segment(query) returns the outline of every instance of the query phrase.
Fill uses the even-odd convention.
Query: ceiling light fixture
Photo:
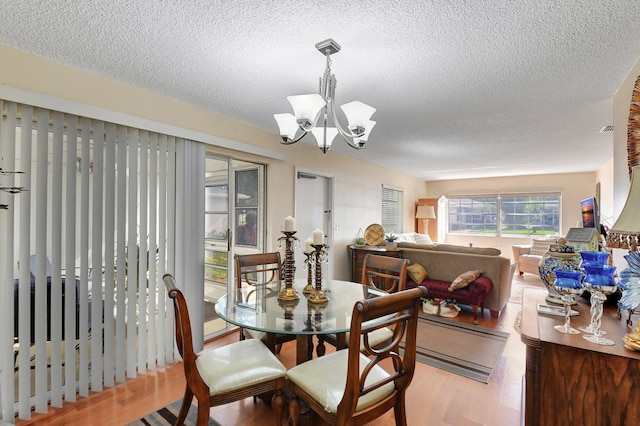
[[[335,100],[335,89],[337,82],[335,77],[331,72],[331,55],[340,51],[341,46],[332,39],[328,39],[315,45],[318,50],[326,56],[326,67],[324,73],[320,80],[319,94],[311,94],[286,97],[293,109],[295,115],[288,113],[274,114],[282,139],[282,144],[291,145],[302,139],[310,131],[316,139],[319,148],[324,154],[329,150],[335,137],[339,134],[343,137],[349,146],[355,149],[364,149],[371,130],[377,122],[369,120],[376,109],[361,102],[357,101],[350,102],[341,106],[348,123],[346,127],[340,124],[337,117],[334,104]],[[328,127],[329,114],[331,114],[331,119],[336,127]],[[296,137],[300,129],[302,134]]]

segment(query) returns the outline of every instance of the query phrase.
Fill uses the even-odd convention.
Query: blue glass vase
[[[579,334],[579,331],[572,327],[571,328],[570,322],[571,306],[574,302],[574,296],[580,295],[584,289],[582,282],[583,275],[581,271],[566,269],[558,269],[554,271],[556,277],[553,284],[554,289],[561,297],[565,311],[565,320],[563,325],[557,325],[553,328],[560,332],[570,334]]]
[[[603,310],[603,304],[606,300],[607,296],[615,292],[617,288],[614,277],[616,267],[604,264],[599,264],[595,263],[586,263],[583,267],[586,273],[584,280],[585,287],[591,294],[591,307],[590,311],[591,317],[590,325],[586,328],[580,330],[593,333],[582,337],[593,343],[604,345],[614,345],[615,341],[602,337],[606,333],[600,329]]]
[[[579,252],[582,259],[581,265],[589,264],[593,264],[606,265],[609,257],[609,252]]]

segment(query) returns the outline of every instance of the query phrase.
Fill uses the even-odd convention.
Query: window
[[[382,213],[381,224],[387,233],[391,232],[398,233],[403,233],[403,191],[385,186],[382,186]]]
[[[494,235],[498,236],[513,235],[535,235],[556,234],[560,233],[560,193],[552,192],[550,193],[522,194],[510,194],[506,195],[494,194],[488,194],[468,196],[456,196],[448,198],[448,232],[457,234],[478,235]]]
[[[236,212],[236,244],[257,247],[258,243],[259,227],[257,222],[259,202],[259,175],[257,168],[235,171],[236,179],[235,210]]]

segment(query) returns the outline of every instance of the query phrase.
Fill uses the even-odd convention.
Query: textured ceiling
[[[372,118],[377,122],[364,151],[357,151],[336,140],[332,150],[429,180],[597,170],[612,158],[613,135],[598,133],[603,126],[612,124],[611,98],[640,54],[640,0],[503,0],[325,1],[261,0],[92,0],[0,0],[0,44],[178,99],[277,133],[273,113],[291,111],[285,96],[316,92],[325,59],[314,47],[317,42],[333,37],[343,49],[332,57],[332,70],[338,81],[336,96],[338,105],[357,99],[378,109]]]

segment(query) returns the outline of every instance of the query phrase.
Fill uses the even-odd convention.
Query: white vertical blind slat
[[[102,360],[103,354],[102,325],[102,285],[103,273],[102,269],[103,261],[102,251],[103,247],[103,199],[104,189],[103,185],[104,157],[104,122],[99,120],[93,120],[93,170],[91,174],[93,178],[92,198],[91,239],[91,294],[89,303],[91,304],[91,391],[102,391],[103,364]]]
[[[150,316],[148,322],[148,344],[147,365],[150,370],[154,370],[157,362],[157,316],[156,303],[158,290],[157,269],[156,261],[157,257],[157,196],[158,178],[157,174],[158,164],[158,137],[157,133],[151,133],[149,140],[149,192],[148,196],[149,214],[149,263],[149,289],[148,300]]]
[[[159,261],[158,264],[159,278],[161,278],[167,270],[166,266],[167,252],[166,248],[167,242],[167,228],[166,224],[167,216],[166,212],[167,196],[167,164],[169,155],[168,151],[166,135],[159,135],[159,141],[158,188],[158,239],[159,243],[158,256]],[[167,329],[171,330],[171,326],[164,327],[168,322],[168,315],[162,315],[166,310],[167,293],[162,280],[159,284],[158,297],[158,306],[159,318],[157,336],[158,334],[158,365],[164,368],[167,355],[173,351],[166,348],[172,347],[170,337],[167,333]],[[174,312],[170,308],[167,312]]]
[[[36,232],[35,251],[36,255],[35,318],[35,411],[39,413],[47,413],[47,350],[46,345],[47,335],[47,237],[48,185],[48,128],[49,114],[47,109],[37,109],[37,120],[36,151],[37,155],[35,215],[36,219]]]
[[[20,345],[19,354],[19,413],[21,418],[29,420],[31,413],[31,405],[30,401],[31,391],[30,345],[26,342],[31,342],[31,274],[28,266],[30,261],[31,249],[30,244],[32,232],[30,219],[32,215],[32,169],[32,133],[31,128],[33,120],[33,107],[21,105],[21,120],[20,155],[21,159],[20,171],[25,172],[20,175],[21,186],[30,190],[19,198],[20,209],[19,230],[20,234],[19,239],[19,269],[19,316],[18,321]],[[9,116],[13,118],[13,125],[15,125],[15,104],[9,104],[14,107]]]
[[[105,249],[104,258],[104,323],[103,327],[104,333],[104,385],[108,387],[114,386],[114,339],[115,335],[114,330],[114,276],[115,266],[114,262],[115,210],[115,171],[116,163],[115,159],[116,153],[116,124],[107,123],[106,128],[105,159],[104,208],[104,245]]]
[[[90,141],[91,120],[82,116],[81,123],[81,151],[80,170],[81,176],[79,212],[80,220],[80,243],[79,306],[79,348],[78,352],[79,360],[79,381],[78,392],[80,396],[88,397],[89,387],[89,369],[88,320],[89,316],[88,307],[89,268],[90,228],[89,218],[90,206],[90,160],[91,156]]]
[[[50,357],[51,405],[55,407],[62,407],[62,333],[62,282],[62,226],[51,226],[51,260],[51,297],[49,302],[51,314],[49,326],[51,330]],[[55,111],[52,115],[53,121],[53,135],[51,147],[52,151],[52,193],[50,205],[51,213],[51,223],[62,224],[62,211],[63,137],[63,113]]]
[[[147,223],[148,213],[147,197],[148,193],[148,131],[141,131],[139,134],[139,167],[138,171],[139,181],[139,220],[138,225],[139,229],[138,268],[137,280],[138,290],[138,338],[142,341],[147,341],[147,313],[148,305],[147,301],[148,293],[147,261],[149,260],[150,252],[148,245],[148,227]],[[138,372],[142,373],[146,373],[146,364],[147,344],[138,346]]]
[[[168,208],[166,209],[167,217],[167,223],[173,225],[166,230],[167,234],[166,238],[167,242],[166,247],[166,270],[176,274],[176,268],[175,250],[176,238],[176,182],[176,146],[175,137],[168,137],[167,144],[168,153],[167,170],[167,204]],[[167,309],[166,346],[166,357],[168,362],[173,362],[174,358],[177,353],[177,349],[175,343],[173,327],[175,314],[172,308],[171,302],[167,301]]]
[[[67,129],[67,141],[66,152],[67,156],[65,196],[65,232],[64,237],[66,277],[65,284],[65,366],[76,366],[75,340],[76,334],[76,304],[77,300],[76,287],[75,253],[76,243],[76,194],[77,135],[78,121],[76,115],[66,115]],[[75,368],[65,368],[64,389],[65,400],[69,402],[76,402],[76,381]]]
[[[117,190],[116,213],[116,239],[117,243],[116,252],[117,277],[116,300],[116,328],[115,332],[116,360],[116,382],[125,382],[125,369],[126,365],[125,350],[125,334],[126,298],[126,251],[127,189],[127,126],[118,126],[117,133],[118,137],[117,156]]]
[[[13,371],[14,367],[13,361],[14,311],[13,263],[15,258],[13,248],[0,243],[0,282],[5,283],[0,289],[0,371]],[[16,105],[12,103],[6,103],[0,100],[0,112],[7,106],[7,120],[0,116],[0,149],[3,154],[0,158],[0,166],[5,171],[16,171],[15,127],[16,123]],[[9,374],[0,374],[0,419],[8,422],[13,419],[14,376]],[[16,218],[15,211],[15,197],[3,191],[0,195],[1,203],[11,205],[10,210],[2,212],[0,216],[0,235],[4,235],[8,241],[13,242],[15,235],[14,227]],[[1,176],[0,181],[8,186],[16,186],[16,175]]]
[[[126,362],[127,377],[132,378],[136,378],[136,363],[132,360],[136,360],[136,315],[137,297],[136,297],[137,258],[136,247],[138,247],[137,229],[138,219],[137,209],[138,169],[138,148],[139,138],[137,129],[133,129],[129,134],[129,142],[128,146],[129,162],[128,191],[129,191],[127,208],[128,212],[127,227],[128,225],[127,246],[127,309],[127,349]]]

